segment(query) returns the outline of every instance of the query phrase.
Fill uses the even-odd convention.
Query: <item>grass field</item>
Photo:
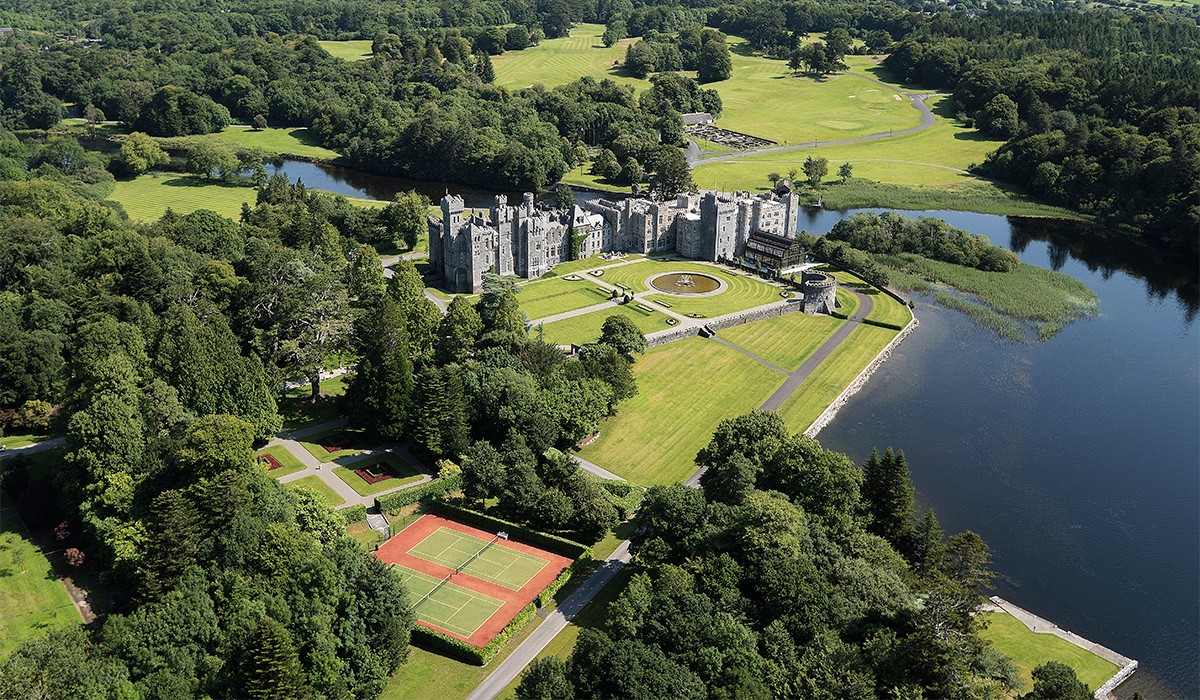
[[[7,449],[14,449],[34,444],[46,440],[48,436],[44,435],[23,434],[0,437],[0,447]]]
[[[510,51],[492,58],[497,84],[512,89],[518,89],[541,83],[548,88],[573,82],[583,76],[590,76],[597,79],[610,78],[621,84],[632,85],[640,90],[649,86],[649,82],[628,76],[614,67],[614,62],[623,62],[626,49],[636,39],[625,39],[609,48],[604,47],[600,39],[606,27],[598,24],[579,24],[572,28],[569,37],[543,40],[540,44],[521,51]]]
[[[299,442],[306,450],[321,462],[326,463],[348,456],[360,453],[363,449],[354,447],[355,442],[363,439],[362,432],[343,428],[333,428],[308,437]],[[324,439],[339,435],[344,436],[345,442],[341,449],[331,452],[318,442]]]
[[[4,511],[0,516],[0,622],[0,663],[26,641],[41,635],[50,629],[70,624],[81,624],[81,619],[58,576],[54,572],[48,559],[29,537],[14,511]]]
[[[579,280],[567,280],[561,277],[555,277],[518,286],[518,302],[531,320],[564,312],[604,303],[610,299],[610,292],[591,282],[591,277],[582,275]]]
[[[396,565],[395,569],[402,579],[414,602],[416,615],[419,620],[465,637],[469,637],[503,606],[503,602],[480,593],[461,587],[449,582],[442,584],[440,579]],[[432,591],[431,596],[421,599]]]
[[[345,394],[348,375],[342,375],[321,381],[320,387],[321,393],[330,396],[315,405],[308,400],[311,392],[308,384],[287,391],[281,398],[277,398],[277,406],[283,421],[283,427],[287,430],[294,430],[333,420],[339,417],[342,413],[338,398]]]
[[[835,293],[838,304],[838,312],[850,317],[854,316],[858,309],[859,305],[859,301],[857,297],[844,288],[837,288]]]
[[[346,41],[319,41],[318,44],[333,57],[349,61],[365,60],[372,56],[372,40],[348,40]]]
[[[172,173],[151,173],[132,179],[118,180],[109,199],[121,204],[131,219],[135,221],[155,221],[169,208],[179,214],[186,214],[199,209],[208,209],[234,220],[239,219],[242,203],[248,203],[253,206],[258,192],[254,187],[204,180],[200,178]],[[350,198],[351,203],[360,206],[384,206],[388,202]]]
[[[515,591],[519,590],[549,563],[547,560],[477,537],[448,528],[442,527],[411,548],[408,554],[454,569],[463,566],[462,573]]]
[[[793,372],[844,322],[831,316],[816,316],[799,313],[793,313],[720,330],[718,336],[784,369]]]
[[[737,351],[710,340],[693,337],[648,350],[633,366],[640,393],[623,402],[617,415],[603,422],[600,438],[580,452],[581,456],[635,483],[649,485],[678,482],[694,472],[694,456],[707,443],[720,420],[745,413],[758,407],[783,381],[786,377]]]
[[[306,467],[289,451],[283,445],[275,445],[256,451],[257,456],[269,455],[276,459],[282,466],[267,472],[269,476],[276,478],[301,471]]]
[[[373,530],[365,520],[362,520],[349,524],[346,529],[346,534],[363,548],[365,551],[370,552],[374,550],[375,545],[386,538],[377,531]]]
[[[285,486],[290,489],[297,490],[304,490],[315,496],[321,501],[334,508],[341,506],[344,502],[342,498],[331,488],[327,485],[316,475],[311,475],[286,483]]]
[[[618,265],[625,262],[637,260],[644,258],[642,254],[627,253],[620,259],[606,260],[600,255],[594,255],[583,259],[564,262],[557,265],[543,277],[563,276],[568,274],[610,266]]]
[[[832,271],[840,286],[852,287],[861,293],[870,297],[873,303],[872,312],[867,316],[869,320],[893,324],[903,327],[913,317],[909,308],[888,295],[883,293],[852,273],[841,271]]]
[[[898,332],[874,326],[860,325],[820,364],[783,404],[778,412],[792,432],[800,432],[808,428],[812,423],[836,398]]]
[[[361,495],[366,496],[373,495],[421,480],[421,474],[397,455],[385,455],[353,463],[348,466],[338,467],[333,470],[334,474]],[[380,471],[376,466],[381,464],[386,464],[391,467],[393,477],[371,484],[354,472],[360,469],[367,469],[369,473]]]
[[[537,338],[540,328],[544,333],[544,341],[558,345],[583,344],[594,342],[599,339],[602,325],[609,316],[618,315],[627,317],[645,334],[668,329],[672,327],[667,321],[670,317],[661,311],[646,311],[636,308],[635,304],[617,305],[585,314],[541,325],[535,324],[532,329],[533,336]]]
[[[337,158],[339,154],[320,145],[307,128],[269,128],[257,130],[241,125],[232,125],[214,136],[238,146],[262,149],[272,154],[291,155],[324,160]]]
[[[1086,684],[1092,692],[1117,672],[1118,668],[1115,664],[1053,635],[1034,633],[1012,615],[1004,612],[986,612],[981,614],[988,626],[979,635],[991,641],[997,648],[1013,660],[1026,684],[1025,690],[1032,688],[1032,670],[1037,666],[1051,660],[1066,664],[1075,670],[1079,679]]]

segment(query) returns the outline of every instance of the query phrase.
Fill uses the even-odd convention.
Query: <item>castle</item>
[[[533,194],[526,193],[520,205],[508,205],[506,195],[497,195],[488,216],[466,214],[462,197],[448,194],[441,200],[442,219],[429,219],[431,268],[451,293],[473,293],[481,291],[484,272],[538,278],[560,263],[605,252],[657,253],[674,250],[685,257],[712,261],[736,260],[757,249],[755,238],[788,242],[794,238],[800,199],[788,187],[766,194],[706,192],[681,194],[674,201],[658,202],[634,197],[618,201],[597,199],[562,210],[543,209],[535,203]]]

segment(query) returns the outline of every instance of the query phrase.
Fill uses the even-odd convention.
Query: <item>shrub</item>
[[[345,520],[345,524],[349,525],[366,519],[366,505],[358,504],[339,511]]]
[[[48,432],[53,413],[53,407],[50,403],[40,400],[29,400],[20,406],[12,417],[10,423],[11,429],[33,433],[43,434]]]

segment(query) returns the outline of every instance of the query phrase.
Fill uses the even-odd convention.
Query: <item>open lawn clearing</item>
[[[649,82],[625,75],[614,63],[623,62],[627,46],[637,39],[625,39],[610,47],[604,47],[601,38],[606,26],[598,24],[578,24],[571,29],[569,37],[543,40],[540,44],[521,51],[509,51],[491,58],[496,76],[495,84],[512,89],[518,89],[537,84],[550,88],[573,82],[584,76],[590,76],[597,79],[610,78],[619,83],[636,86],[639,90],[650,86]]]
[[[535,319],[602,303],[610,299],[610,292],[594,283],[589,276],[580,275],[579,279],[568,280],[561,277],[551,278],[517,286],[517,297],[522,309],[531,319]]]
[[[385,539],[383,535],[377,531],[372,529],[364,519],[347,525],[346,534],[363,548],[367,553],[373,551],[377,543]]]
[[[375,440],[366,437],[363,432],[345,428],[336,428],[307,437],[299,442],[306,450],[320,461],[326,463],[348,456],[360,453],[376,444]]]
[[[49,438],[45,435],[22,434],[20,435],[12,435],[0,437],[0,447],[7,449],[15,449],[38,443]]]
[[[606,259],[601,255],[597,254],[583,259],[564,262],[557,265],[542,278],[552,276],[560,276],[608,266],[612,266],[631,261],[639,260],[645,257],[641,254],[627,253],[618,259]]]
[[[617,415],[604,421],[599,439],[579,452],[581,456],[635,483],[646,485],[665,484],[681,481],[693,472],[695,454],[707,444],[719,421],[754,410],[785,380],[784,376],[736,350],[707,339],[692,337],[655,348],[638,357],[634,367],[640,393],[621,403]]]
[[[311,388],[308,384],[286,391],[282,398],[277,399],[278,410],[283,419],[284,430],[294,430],[333,420],[341,416],[341,408],[339,399],[345,392],[348,375],[341,375],[320,382],[321,393],[329,396],[314,404],[309,400]]]
[[[215,135],[217,138],[242,147],[262,149],[272,154],[297,156],[325,160],[330,160],[338,157],[340,153],[321,146],[310,130],[300,127],[254,129],[243,125],[232,125]]]
[[[609,316],[618,315],[627,317],[645,334],[668,329],[673,326],[667,323],[670,316],[660,310],[647,311],[637,307],[638,301],[630,304],[618,305],[546,324],[535,324],[532,329],[532,335],[536,338],[540,332],[544,332],[544,341],[559,345],[595,343],[600,337],[602,324]]]
[[[321,501],[334,508],[340,507],[344,503],[343,499],[316,475],[311,475],[284,484],[287,488],[295,490],[304,490],[315,496]]]
[[[874,326],[861,325],[850,333],[840,345],[808,377],[783,404],[778,412],[792,432],[801,432],[807,429],[813,422],[899,332]]]
[[[1052,660],[1066,664],[1075,670],[1078,677],[1093,692],[1119,670],[1115,664],[1054,635],[1035,633],[1013,616],[1005,612],[983,612],[981,616],[988,626],[980,632],[980,636],[992,642],[997,648],[1014,661],[1025,683],[1025,690],[1032,688],[1032,670],[1037,666]]]
[[[414,601],[416,615],[419,620],[447,631],[469,638],[503,606],[503,602],[482,594],[422,573],[396,566],[397,571]]]
[[[765,319],[724,329],[718,332],[718,336],[790,372],[794,372],[844,321],[830,316],[799,313],[790,313],[778,317]]]
[[[249,186],[206,180],[196,177],[174,173],[150,173],[131,179],[117,181],[113,192],[107,199],[120,203],[133,221],[154,221],[160,218],[168,207],[178,214],[186,214],[201,209],[207,209],[234,220],[239,219],[242,204],[247,203],[253,206],[257,196],[257,189]],[[384,206],[388,202],[349,198],[350,202],[358,206]]]
[[[363,460],[347,466],[336,467],[332,472],[362,496],[370,496],[421,480],[421,474],[396,454],[385,454],[377,457]],[[360,475],[360,471],[367,475],[367,479]]]
[[[836,277],[838,284],[856,289],[860,293],[869,296],[873,302],[873,308],[867,319],[874,321],[893,324],[901,327],[905,326],[912,317],[911,311],[906,306],[895,299],[867,283],[852,273],[844,271],[829,271]]]
[[[48,560],[26,531],[14,510],[2,510],[0,514],[0,613],[0,663],[25,642],[54,628],[82,622],[64,586]]]
[[[372,47],[373,41],[369,40],[347,40],[343,41],[319,41],[318,44],[333,57],[349,61],[365,60],[373,55]]]
[[[285,447],[281,445],[275,445],[256,451],[256,456],[264,468],[268,470],[268,475],[274,478],[285,476],[305,469],[304,465]]]
[[[497,584],[514,591],[519,590],[549,564],[548,560],[509,548],[498,542],[494,542],[444,527],[437,530],[411,548],[408,554],[454,569],[462,568],[462,573]]]

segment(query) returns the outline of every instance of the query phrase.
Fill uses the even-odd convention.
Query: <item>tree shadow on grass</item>
[[[179,176],[167,180],[163,180],[160,184],[170,187],[195,188],[218,187],[234,189],[242,189],[253,188],[249,183],[242,183],[205,179],[194,176]]]

